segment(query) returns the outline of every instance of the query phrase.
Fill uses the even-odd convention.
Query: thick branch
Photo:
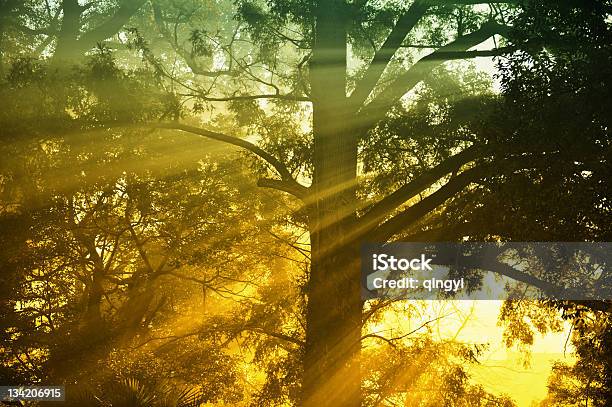
[[[411,68],[396,79],[367,105],[362,110],[362,116],[367,124],[372,124],[382,117],[393,104],[420,82],[435,68],[448,59],[456,59],[460,57],[466,57],[465,51],[481,43],[496,34],[505,34],[510,28],[493,21],[489,21],[481,26],[478,30],[460,37],[417,61]]]
[[[494,162],[481,165],[465,171],[453,178],[442,187],[421,201],[398,214],[381,225],[368,235],[371,241],[384,241],[409,226],[459,192],[472,183],[477,181],[487,176],[492,173],[498,173],[501,166],[507,170],[513,170],[525,168],[532,168],[541,164],[543,161],[534,162],[534,157],[525,156],[507,159],[501,162]]]
[[[575,294],[567,289],[517,269],[506,263],[500,261],[491,256],[484,256],[476,254],[469,256],[462,256],[460,261],[461,265],[471,268],[493,272],[527,284],[531,286],[539,289],[552,298],[571,298]],[[568,301],[583,305],[593,310],[609,312],[612,306],[609,302],[601,301],[567,300]],[[432,260],[432,264],[443,265],[456,264],[456,259],[445,256],[439,256]]]
[[[89,49],[99,42],[111,37],[121,30],[121,29],[140,8],[147,0],[130,0],[128,1],[123,1],[120,7],[116,11],[112,17],[97,27],[85,33],[79,38],[78,42],[83,49]]]
[[[112,16],[107,20],[98,26],[80,35],[79,34],[83,25],[82,17],[85,10],[93,5],[93,3],[83,6],[79,5],[78,1],[74,0],[63,0],[62,5],[63,17],[60,32],[58,33],[57,44],[54,56],[55,61],[59,61],[81,57],[84,52],[94,47],[98,43],[107,39],[118,33],[121,29],[138,10],[144,4],[146,0],[123,1]]]
[[[283,163],[271,154],[254,144],[250,142],[237,137],[215,132],[192,126],[176,123],[159,123],[152,125],[152,127],[179,130],[198,135],[211,139],[223,142],[240,147],[256,155],[265,161],[275,169],[281,177],[282,181],[285,186],[282,190],[288,192],[286,185],[291,185],[291,189],[298,192],[300,198],[306,195],[308,188],[298,183]],[[266,186],[270,186],[269,182]]]
[[[368,212],[359,219],[359,228],[369,228],[373,226],[398,207],[430,186],[442,177],[447,174],[458,169],[463,165],[475,159],[482,153],[482,149],[471,147],[449,158],[433,168],[401,187],[372,206]]]
[[[351,103],[360,108],[378,82],[389,62],[408,34],[423,16],[427,10],[428,6],[419,1],[415,1],[412,5],[399,19],[389,35],[381,47],[376,53],[371,63],[363,77],[357,84],[355,89],[350,98]]]
[[[554,296],[558,296],[562,294],[564,289],[546,281],[540,279],[522,271],[518,270],[507,264],[492,258],[488,258],[488,256],[474,255],[470,256],[461,257],[461,264],[471,268],[491,271],[508,277],[514,280],[526,283],[532,286],[540,289],[550,295]]]

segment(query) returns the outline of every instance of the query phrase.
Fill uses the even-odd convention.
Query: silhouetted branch
[[[402,237],[396,241],[411,242],[434,242],[443,240],[446,241],[452,241],[464,236],[470,235],[472,233],[478,232],[478,225],[473,222],[464,222],[458,224],[429,229],[418,232]],[[491,225],[487,225],[487,231],[491,231]]]
[[[369,338],[374,338],[382,340],[386,342],[390,345],[394,347],[396,346],[394,342],[405,338],[417,332],[428,325],[441,319],[451,315],[456,312],[453,312],[448,314],[434,318],[423,323],[416,328],[402,335],[390,338],[387,338],[377,333],[370,333],[362,336],[361,339],[362,340]]]
[[[428,6],[416,0],[411,6],[398,20],[391,32],[381,47],[376,53],[362,79],[357,82],[356,87],[350,98],[351,103],[360,108],[365,101],[378,82],[389,62],[408,34],[423,16],[427,10]]]
[[[92,47],[99,42],[111,37],[121,30],[121,29],[146,1],[147,0],[132,0],[128,1],[123,1],[112,16],[102,24],[80,36],[78,43],[85,49]]]
[[[291,193],[300,198],[304,197],[308,190],[308,188],[298,183],[283,163],[271,154],[254,144],[250,142],[240,138],[196,127],[177,123],[171,122],[169,123],[162,123],[152,124],[151,126],[156,128],[173,129],[183,131],[226,143],[243,148],[258,156],[265,161],[275,169],[281,177],[281,181],[272,183],[270,180],[264,182],[265,187],[273,187],[280,190]]]
[[[506,47],[502,47],[493,49],[485,50],[459,51],[438,52],[438,58],[445,61],[449,60],[462,59],[467,59],[481,57],[486,57],[499,56],[507,54],[514,51],[518,50],[518,47],[513,47],[510,46]]]
[[[199,99],[205,101],[221,102],[228,101],[246,100],[269,99],[274,99],[296,101],[310,101],[311,99],[305,96],[289,94],[272,93],[268,94],[246,95],[223,96],[217,97],[213,97],[204,95],[200,93],[183,95],[181,96],[185,96],[196,97]]]
[[[517,0],[420,0],[421,2],[431,6],[450,5],[465,5],[488,4],[517,4],[521,3]]]
[[[123,1],[112,16],[104,22],[91,30],[81,33],[82,27],[82,17],[86,10],[94,5],[94,1],[81,6],[77,0],[63,0],[61,4],[61,8],[63,15],[60,29],[57,36],[57,42],[55,50],[54,59],[58,61],[68,58],[80,57],[86,51],[94,47],[99,43],[111,37],[120,31],[129,20],[140,8],[147,0]]]
[[[471,147],[447,159],[433,168],[424,173],[398,189],[375,204],[359,219],[358,224],[360,228],[370,228],[404,203],[433,184],[442,177],[447,174],[458,169],[463,165],[475,159],[482,154],[482,149],[475,147]]]
[[[541,160],[534,162],[534,157],[530,156],[521,156],[504,160],[480,165],[465,171],[453,178],[435,192],[388,220],[384,223],[376,228],[373,232],[368,234],[368,238],[374,241],[385,241],[395,234],[407,227],[437,207],[472,183],[477,181],[493,173],[498,173],[501,168],[508,170],[515,169],[532,168],[541,165]]]
[[[268,178],[262,178],[257,181],[257,186],[261,187],[274,189],[286,192],[291,194],[301,199],[305,198],[307,193],[307,189],[308,188],[294,182],[287,182],[283,180],[272,179]]]
[[[570,290],[517,269],[509,265],[494,258],[494,256],[484,256],[477,254],[469,256],[461,256],[461,265],[470,268],[488,271],[508,277],[516,281],[522,282],[539,289],[552,298],[571,298],[573,294]],[[582,305],[594,311],[612,312],[612,304],[608,301],[597,301],[567,300],[570,302]],[[442,255],[432,260],[432,264],[443,265],[454,264],[455,259],[445,259]]]
[[[384,90],[362,109],[362,115],[363,119],[368,126],[374,123],[385,115],[388,109],[404,95],[420,82],[426,78],[429,73],[443,62],[450,59],[457,59],[460,57],[472,57],[479,54],[466,54],[467,50],[481,43],[496,34],[506,34],[511,27],[502,25],[494,21],[490,21],[485,23],[477,30],[469,34],[464,35],[449,43],[419,60],[405,72],[399,76],[387,86]]]
[[[293,343],[300,346],[305,346],[305,342],[297,338],[281,333],[268,330],[263,328],[257,327],[246,327],[241,330],[245,331],[249,331],[257,333],[261,333],[266,335],[272,337]]]
[[[184,61],[191,70],[193,74],[214,78],[222,76],[230,76],[234,75],[231,64],[234,59],[230,58],[230,64],[229,69],[215,70],[214,71],[203,69],[194,57],[193,53],[189,52],[183,47],[178,44],[175,36],[170,33],[165,24],[162,11],[159,5],[156,1],[152,1],[153,14],[156,25],[161,34],[172,47],[176,53],[182,57]],[[232,40],[235,38],[235,35]]]

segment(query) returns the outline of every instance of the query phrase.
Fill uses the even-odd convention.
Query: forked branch
[[[398,20],[391,32],[381,47],[376,53],[362,79],[358,81],[355,89],[350,98],[351,103],[355,106],[361,107],[378,82],[389,62],[400,47],[405,38],[423,16],[427,10],[428,6],[419,1],[415,1],[411,6]]]
[[[493,50],[484,52],[467,51],[471,48],[481,43],[496,34],[505,35],[510,28],[493,21],[489,21],[473,32],[462,36],[424,57],[411,66],[407,71],[400,75],[361,110],[361,118],[369,125],[379,120],[399,99],[427,77],[433,70],[444,62],[451,59],[469,58],[480,56],[496,54],[501,51]]]

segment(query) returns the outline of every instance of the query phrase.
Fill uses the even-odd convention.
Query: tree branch
[[[411,6],[399,19],[381,47],[375,54],[373,59],[363,77],[358,81],[355,89],[350,97],[350,103],[360,108],[367,98],[378,82],[389,62],[408,34],[423,16],[429,7],[420,1],[415,1]]]
[[[305,342],[297,338],[281,333],[272,331],[259,327],[246,327],[241,330],[264,334],[268,336],[286,341],[295,344],[299,346],[305,346]]]
[[[489,4],[520,4],[519,0],[421,0],[422,2],[427,4],[430,6],[461,5],[466,5]]]
[[[401,212],[376,228],[373,232],[368,234],[368,238],[372,241],[384,241],[416,221],[437,207],[469,185],[483,178],[492,173],[499,173],[500,166],[507,170],[514,170],[526,168],[532,168],[540,165],[543,161],[534,162],[534,157],[528,156],[520,156],[522,157],[511,158],[501,161],[497,161],[481,165],[465,171],[453,178],[438,190],[414,205]]]
[[[201,100],[206,101],[220,102],[227,101],[245,100],[268,99],[275,99],[295,101],[311,101],[311,99],[305,96],[286,94],[274,93],[270,94],[248,95],[241,95],[222,97],[213,97],[205,96],[199,93],[195,94],[191,94],[181,96],[187,96],[196,97]]]
[[[301,186],[296,188],[296,183],[288,182],[281,180],[266,178],[262,178],[257,181],[257,186],[265,188],[269,188],[278,190],[286,192],[295,196],[303,200],[306,198],[307,191],[307,187]]]
[[[85,50],[94,46],[99,42],[111,37],[121,30],[121,29],[140,8],[147,0],[126,0],[121,4],[112,17],[97,27],[81,35],[77,43]]]
[[[375,225],[386,216],[401,205],[430,186],[443,176],[458,169],[463,165],[477,158],[482,153],[482,149],[473,146],[447,159],[438,165],[401,187],[372,206],[367,213],[362,216],[358,221],[358,228],[368,229]]]
[[[573,294],[570,290],[524,272],[515,268],[508,264],[493,258],[493,256],[484,256],[477,254],[467,256],[462,256],[460,261],[461,265],[471,268],[493,272],[527,284],[541,290],[552,298],[571,298]],[[603,301],[565,300],[570,302],[583,305],[593,310],[608,312],[612,309],[612,303]],[[454,255],[448,256],[438,256],[432,260],[432,264],[441,265],[457,264]]]
[[[212,71],[204,69],[202,67],[194,57],[192,53],[188,52],[184,47],[180,46],[174,37],[169,31],[165,24],[162,11],[157,1],[152,1],[151,4],[152,4],[154,20],[158,29],[161,34],[171,46],[177,54],[181,56],[186,64],[191,70],[193,74],[214,78],[222,76],[231,76],[235,74],[231,69]]]
[[[76,58],[82,56],[82,53],[92,48],[98,43],[111,37],[122,29],[124,25],[140,8],[147,0],[124,0],[116,10],[112,17],[96,27],[80,35],[79,34],[83,25],[82,19],[84,11],[93,5],[93,1],[84,6],[79,5],[78,0],[62,0],[62,8],[63,15],[61,27],[57,37],[57,43],[53,59],[57,61]]]
[[[390,338],[385,337],[376,333],[372,333],[366,334],[361,337],[361,342],[365,339],[370,338],[380,339],[386,342],[393,347],[397,346],[393,343],[405,338],[413,334],[432,323],[447,317],[456,313],[457,312],[453,312],[448,314],[440,316],[424,322],[416,328],[406,333],[396,337]]]
[[[237,137],[215,132],[192,126],[176,123],[157,123],[150,126],[158,128],[179,130],[223,142],[240,147],[258,156],[270,165],[277,171],[281,178],[279,182],[274,182],[274,188],[279,187],[281,181],[283,187],[282,191],[288,192],[290,191],[299,198],[304,198],[309,189],[297,182],[284,164],[271,154],[254,144],[250,142]],[[264,182],[266,187],[273,187],[269,180]]]
[[[471,55],[464,53],[469,49],[481,43],[495,34],[504,34],[508,32],[509,28],[494,21],[489,21],[481,26],[478,30],[460,37],[417,61],[413,66],[397,78],[369,103],[362,110],[362,116],[367,126],[371,125],[384,116],[388,109],[404,95],[420,82],[435,68],[448,59],[455,59]]]
[[[428,242],[449,241],[453,241],[461,237],[468,235],[476,230],[476,225],[470,222],[463,222],[457,224],[436,228],[429,229],[414,233],[410,235],[401,238],[401,242]],[[488,226],[486,230],[491,230]]]
[[[486,50],[459,51],[439,52],[438,57],[444,61],[460,59],[466,59],[482,57],[488,57],[499,56],[518,50],[518,47],[506,46],[508,47],[503,47]]]

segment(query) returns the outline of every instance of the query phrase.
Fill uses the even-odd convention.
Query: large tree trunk
[[[311,205],[311,226],[312,262],[308,293],[306,346],[304,364],[303,406],[359,406],[361,402],[359,360],[362,303],[360,298],[359,269],[359,246],[347,238],[355,223],[357,148],[357,135],[351,128],[352,115],[346,99],[346,10],[343,0],[321,0],[316,12],[315,40],[312,63],[310,67],[313,103],[314,163],[313,201]]]
[[[54,63],[59,66],[62,62],[73,61],[76,57],[81,57],[78,42],[78,37],[81,25],[81,15],[86,7],[79,5],[78,0],[62,0],[62,6],[63,16],[60,30],[57,36],[57,41],[53,59]]]
[[[360,386],[361,380],[359,361],[362,303],[360,297],[358,256],[354,247],[346,247],[320,257],[313,250],[313,258],[318,257],[312,264],[308,299],[306,348],[304,364],[304,382],[303,386],[304,406],[345,406],[358,407],[361,402]],[[325,239],[320,235],[334,236],[330,233],[319,233],[321,240]]]

